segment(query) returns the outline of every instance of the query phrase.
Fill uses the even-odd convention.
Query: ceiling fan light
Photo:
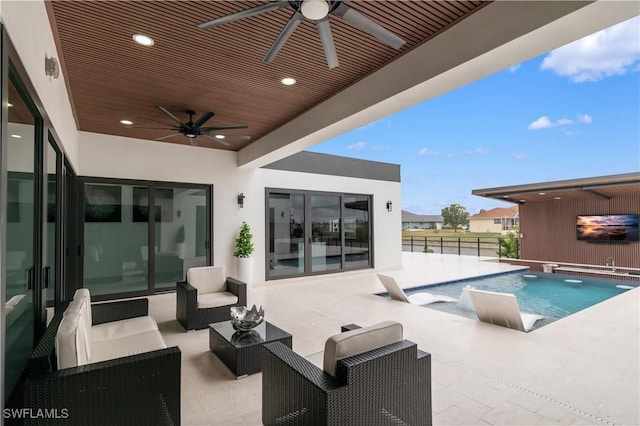
[[[324,18],[328,15],[329,11],[329,3],[325,0],[304,0],[300,7],[300,11],[305,18],[312,20],[319,20]]]
[[[197,137],[197,135],[190,133],[186,133],[185,136],[192,139]]]

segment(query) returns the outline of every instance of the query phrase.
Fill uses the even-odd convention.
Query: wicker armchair
[[[197,330],[206,328],[208,324],[223,321],[230,319],[230,306],[245,306],[247,301],[247,284],[231,277],[225,277],[224,266],[190,268],[187,273],[187,281],[177,282],[176,311],[176,317],[185,330]],[[214,297],[210,300],[202,300],[207,297]]]
[[[265,425],[393,425],[432,425],[431,390],[431,367],[430,354],[418,350],[416,344],[407,340],[401,341],[339,360],[335,367],[335,376],[325,372],[281,343],[264,344],[262,352],[262,420]]]
[[[22,405],[33,413],[43,409],[57,415],[56,419],[35,416],[25,419],[24,425],[48,425],[52,423],[68,425],[180,425],[181,352],[178,346],[60,370],[56,369],[55,337],[63,316],[64,309],[59,308],[33,352],[27,371],[28,375],[23,386]],[[148,299],[131,300],[92,305],[93,325],[147,315]]]

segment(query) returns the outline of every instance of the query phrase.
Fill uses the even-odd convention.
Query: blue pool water
[[[545,319],[538,321],[535,328],[539,327],[587,308],[638,286],[637,282],[573,276],[558,274],[531,272],[518,272],[497,275],[492,277],[438,284],[406,290],[407,295],[423,292],[459,298],[464,286],[470,285],[478,289],[512,294],[516,295],[521,312],[544,315]],[[432,303],[426,307],[476,319],[476,313],[456,303]]]

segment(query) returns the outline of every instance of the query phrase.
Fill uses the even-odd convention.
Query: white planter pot
[[[186,245],[183,241],[183,243],[178,243],[176,244],[177,248],[177,256],[182,259],[185,259],[186,255]]]
[[[254,259],[251,257],[237,257],[237,272],[238,274],[237,279],[245,283],[249,286],[252,282],[253,278],[253,269]]]

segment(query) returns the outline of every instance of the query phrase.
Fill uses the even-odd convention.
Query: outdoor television
[[[613,215],[581,215],[577,216],[577,239],[585,241],[610,241],[614,242],[618,241],[623,242],[636,241],[640,241],[639,220],[640,214],[615,214]]]

